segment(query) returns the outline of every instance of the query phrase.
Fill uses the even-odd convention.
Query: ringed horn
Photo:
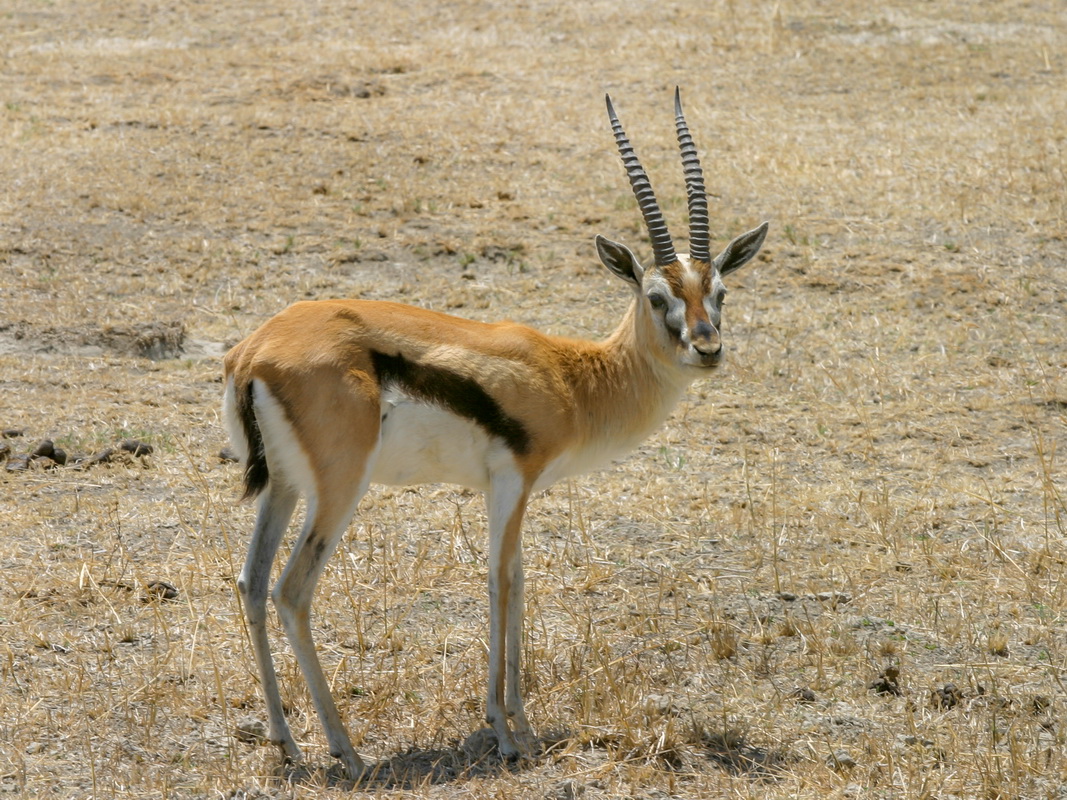
[[[649,234],[656,265],[661,267],[678,261],[677,256],[663,216],[646,173],[624,131],[611,101],[610,96],[606,94],[606,104],[613,131],[622,160]],[[690,258],[696,261],[711,263],[708,207],[703,175],[696,148],[683,115],[680,98],[680,88],[675,89],[675,109],[677,136],[680,147],[685,178],[690,225]]]

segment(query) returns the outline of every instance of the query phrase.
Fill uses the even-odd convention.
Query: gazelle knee
[[[243,570],[238,577],[236,585],[239,594],[246,607],[265,607],[268,591],[268,586],[266,580],[247,570]]]
[[[275,586],[271,593],[271,599],[276,610],[283,623],[288,625],[299,620],[308,620],[310,616],[310,606],[309,599],[305,596],[307,587],[299,582],[291,579],[287,580],[283,577]]]

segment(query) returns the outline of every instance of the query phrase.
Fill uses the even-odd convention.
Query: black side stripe
[[[408,360],[401,354],[391,355],[372,350],[370,354],[375,372],[381,385],[394,385],[415,398],[441,406],[458,415],[472,421],[484,429],[489,435],[502,439],[512,452],[518,455],[526,454],[530,448],[530,437],[520,421],[506,414],[497,402],[473,379],[439,367],[421,364]]]
[[[263,491],[269,480],[269,473],[261,431],[256,418],[253,403],[253,382],[249,381],[245,390],[236,394],[236,410],[241,421],[248,447],[249,453],[244,472],[244,491],[242,499],[254,498]]]

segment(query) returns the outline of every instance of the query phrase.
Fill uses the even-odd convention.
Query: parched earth
[[[0,515],[0,792],[37,797],[315,797],[331,795],[593,798],[637,797],[1064,798],[1067,516],[1067,279],[1067,35],[1056,3],[630,3],[152,4],[11,2],[0,11]],[[678,84],[705,164],[717,244],[767,218],[772,232],[758,261],[731,279],[725,326],[728,365],[692,390],[665,428],[613,469],[554,487],[532,505],[525,542],[528,588],[524,683],[543,752],[529,763],[502,765],[483,729],[486,635],[484,511],[479,497],[447,487],[373,491],[327,572],[315,606],[315,634],[353,740],[377,771],[362,787],[347,786],[330,757],[293,657],[271,621],[288,715],[309,762],[288,771],[259,739],[264,713],[233,587],[252,520],[219,424],[220,355],[293,300],[334,297],[388,298],[483,320],[510,318],[562,335],[606,337],[626,307],[627,291],[598,265],[591,239],[600,232],[647,256],[649,248],[603,112],[610,92],[684,251],[685,201],[670,100]]]

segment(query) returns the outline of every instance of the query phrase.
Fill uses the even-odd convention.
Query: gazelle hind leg
[[[489,575],[490,629],[489,677],[486,719],[496,735],[501,756],[511,758],[526,755],[532,740],[532,732],[522,709],[521,688],[518,681],[523,611],[523,578],[521,562],[521,526],[529,490],[518,472],[508,472],[494,477],[487,496],[489,509]],[[509,720],[515,723],[520,735],[518,742],[512,732]]]
[[[331,754],[340,760],[351,780],[359,780],[365,770],[364,763],[354,749],[333,698],[315,648],[310,621],[310,610],[317,583],[327,561],[335,550],[345,531],[359,501],[368,487],[364,478],[357,489],[338,487],[332,492],[322,489],[323,496],[316,498],[309,497],[307,518],[304,528],[273,594],[275,604],[326,734]],[[369,469],[365,464],[363,472],[369,475]]]
[[[293,738],[285,717],[276,672],[271,654],[267,630],[267,601],[272,564],[280,541],[290,522],[298,497],[297,491],[274,480],[260,497],[254,530],[244,566],[238,579],[238,590],[241,596],[247,625],[268,714],[268,735],[271,742],[279,746],[287,760],[295,762],[301,758],[300,749]]]

